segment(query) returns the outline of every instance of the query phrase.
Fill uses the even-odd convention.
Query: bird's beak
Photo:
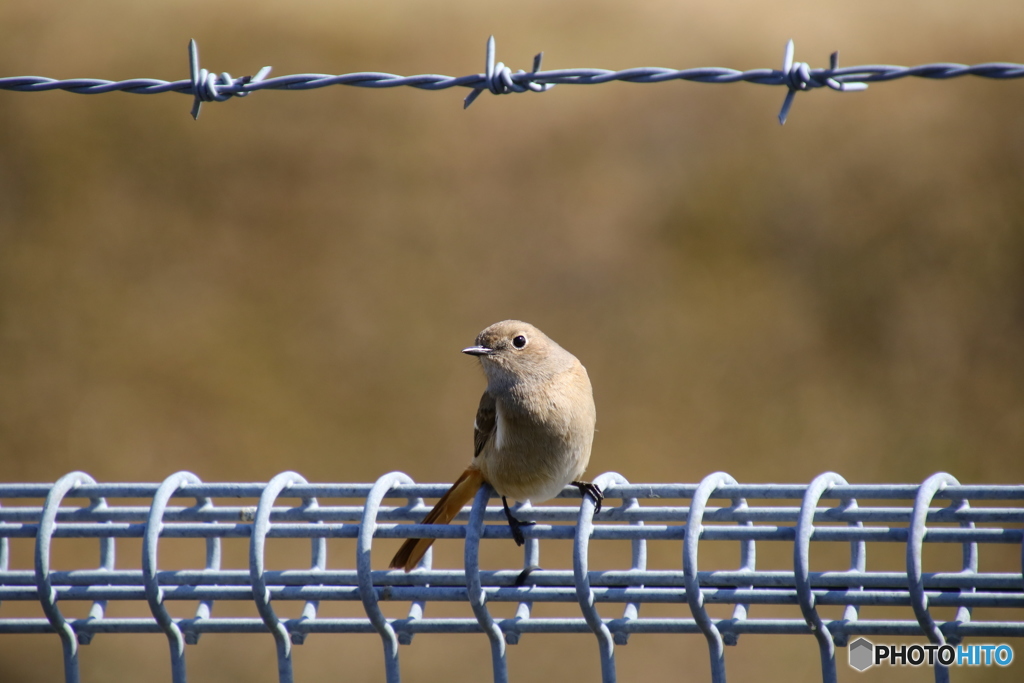
[[[462,353],[475,356],[485,356],[493,354],[493,349],[485,346],[473,346],[462,350]]]

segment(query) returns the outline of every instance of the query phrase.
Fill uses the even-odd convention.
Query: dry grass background
[[[261,92],[245,100],[207,105],[195,124],[187,97],[0,93],[0,481],[50,481],[75,468],[107,481],[154,481],[185,468],[208,480],[264,480],[287,468],[319,481],[371,481],[387,470],[402,469],[421,481],[448,481],[468,460],[471,417],[483,383],[475,364],[458,353],[484,325],[509,316],[533,321],[583,360],[594,382],[600,418],[591,473],[615,469],[634,481],[695,481],[720,468],[745,481],[803,482],[828,469],[859,482],[917,482],[938,469],[977,483],[1020,482],[1024,471],[1024,92],[1020,82],[960,81],[877,84],[864,94],[801,94],[784,129],[774,121],[784,91],[754,85],[612,84],[498,98],[485,94],[464,113],[460,93],[337,88],[301,93]],[[183,79],[188,38],[197,38],[205,67],[241,76],[270,63],[278,74],[369,70],[460,75],[481,70],[486,35],[496,34],[499,59],[519,69],[543,48],[546,67],[775,66],[787,38],[796,38],[798,58],[819,67],[839,47],[843,64],[1020,61],[1024,5],[1016,1],[815,3],[806,1],[494,3],[194,1],[9,1],[0,6],[0,74]],[[705,680],[708,670],[702,637],[637,637],[618,653],[622,680]],[[484,638],[420,636],[402,655],[408,681],[485,681],[490,670]],[[818,680],[817,650],[811,638],[747,637],[728,656],[735,680]],[[100,637],[82,653],[84,681],[163,680],[168,674],[163,636]],[[207,636],[190,653],[190,673],[196,681],[276,680],[271,638]],[[376,637],[320,637],[296,650],[298,680],[380,681],[383,671]],[[509,652],[516,680],[594,680],[598,665],[592,637],[526,638]],[[0,681],[59,680],[57,637],[0,637]],[[959,680],[1014,680],[1013,670],[957,672]],[[1019,568],[1011,552],[994,551],[996,567]],[[137,566],[137,551],[121,549],[124,566]],[[928,680],[928,671],[900,671],[905,680]]]

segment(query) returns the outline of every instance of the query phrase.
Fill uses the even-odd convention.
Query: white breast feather
[[[505,425],[505,419],[500,402],[496,406],[495,432],[494,445],[495,450],[500,451],[504,449],[504,438],[508,428]]]

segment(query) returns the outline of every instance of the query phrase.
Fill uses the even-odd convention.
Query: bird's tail
[[[484,481],[482,473],[476,467],[469,467],[442,497],[424,519],[422,524],[449,524],[467,502],[473,499]],[[392,569],[403,568],[407,573],[413,569],[436,539],[424,539],[410,538],[405,541],[390,563]]]

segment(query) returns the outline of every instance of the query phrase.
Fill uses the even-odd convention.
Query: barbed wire
[[[748,82],[762,85],[785,86],[788,90],[778,117],[780,124],[785,123],[796,93],[825,87],[842,92],[865,90],[869,83],[889,81],[909,77],[943,80],[967,76],[995,79],[1024,78],[1024,64],[1001,62],[967,65],[955,63],[935,63],[910,67],[887,65],[838,66],[838,51],[831,54],[829,68],[811,68],[807,63],[794,61],[794,44],[791,39],[785,47],[782,69],[757,69],[745,71],[718,67],[707,67],[678,70],[658,67],[641,67],[616,71],[588,68],[578,68],[541,71],[543,52],[535,55],[532,71],[513,71],[501,62],[495,62],[495,42],[492,35],[487,41],[484,73],[455,77],[433,74],[403,76],[380,72],[359,72],[339,75],[317,74],[298,74],[269,78],[271,66],[265,66],[254,75],[236,78],[225,72],[218,74],[200,68],[197,45],[194,39],[189,43],[190,79],[175,81],[141,78],[118,81],[82,78],[60,80],[36,76],[0,77],[0,90],[35,92],[59,90],[82,94],[99,94],[116,91],[138,94],[177,92],[194,96],[192,115],[197,120],[203,103],[245,96],[260,90],[308,90],[338,85],[372,88],[412,87],[425,90],[442,90],[455,87],[471,88],[472,92],[463,100],[466,109],[485,90],[497,95],[527,92],[544,92],[557,85],[591,85],[617,81],[633,83],[658,83],[676,80],[710,83]]]
[[[988,555],[994,544],[1024,547],[1024,485],[964,485],[948,473],[936,473],[919,484],[853,484],[829,471],[807,484],[743,484],[724,472],[711,473],[698,484],[633,484],[613,471],[594,478],[607,496],[600,511],[573,486],[560,493],[563,504],[517,505],[516,516],[536,523],[524,530],[523,566],[485,571],[480,564],[481,542],[511,543],[502,507],[487,505],[494,493],[486,486],[450,525],[422,525],[427,499],[443,496],[447,485],[417,483],[401,472],[386,473],[374,483],[311,483],[295,472],[283,472],[266,483],[203,483],[194,473],[177,472],[160,483],[101,483],[82,472],[71,472],[52,484],[0,484],[0,600],[40,604],[42,617],[0,617],[0,634],[56,634],[62,643],[66,683],[79,681],[79,648],[100,634],[164,633],[170,647],[171,681],[186,683],[185,649],[207,633],[271,634],[276,644],[280,682],[293,683],[293,649],[312,634],[377,633],[382,640],[387,683],[400,682],[399,649],[420,633],[484,634],[490,647],[494,682],[507,683],[506,645],[560,633],[592,633],[596,638],[604,683],[616,681],[615,647],[644,634],[702,634],[707,641],[712,683],[726,683],[725,648],[750,633],[813,637],[820,656],[823,683],[837,681],[837,648],[849,647],[851,667],[869,637],[925,637],[933,648],[958,646],[964,639],[1024,638],[1024,579],[1017,565],[994,572]],[[456,538],[465,550],[458,568],[435,567],[431,549],[413,572],[383,569],[397,538]],[[62,571],[51,566],[52,546],[63,538],[92,539],[99,543],[99,565]],[[205,567],[163,570],[158,561],[161,538],[200,540],[206,544]],[[266,542],[274,538],[311,539],[310,556],[288,555],[288,569],[267,569]],[[604,569],[588,559],[595,544],[630,542],[629,568]],[[572,541],[572,569],[540,569],[542,541]],[[850,554],[834,569],[810,571],[812,550],[836,541],[849,544]],[[712,540],[739,546],[740,567],[716,568],[698,550]],[[960,546],[958,569],[926,571],[925,546],[934,564],[936,544]],[[248,568],[224,568],[221,547],[227,538],[248,544]],[[792,564],[765,568],[764,543],[792,546]],[[649,568],[647,558],[651,543],[669,550],[681,563],[677,569]],[[366,616],[346,618],[324,616],[321,601],[361,604]],[[437,602],[470,604],[471,617],[429,615]],[[127,618],[108,613],[109,602],[145,606],[152,616]],[[888,569],[878,565],[888,543],[905,547],[905,562]],[[141,560],[116,555],[116,543],[141,538]],[[255,603],[258,617],[225,616],[223,604]],[[387,619],[381,608],[387,602],[409,604],[408,617]],[[334,551],[328,565],[328,540],[355,539],[354,553]],[[198,603],[194,617],[173,617],[168,608],[186,602]],[[180,565],[181,545],[164,545],[164,564]],[[733,606],[729,619],[710,616],[707,605]],[[71,618],[68,604],[89,604],[88,617]],[[303,606],[299,618],[280,617],[280,610],[299,603]],[[532,609],[535,602],[546,603],[556,616],[537,616]],[[936,682],[948,681],[948,666],[934,662]],[[652,603],[666,606],[660,616],[640,614]],[[515,605],[515,617],[500,618],[501,605]],[[787,609],[800,606],[798,619]]]

